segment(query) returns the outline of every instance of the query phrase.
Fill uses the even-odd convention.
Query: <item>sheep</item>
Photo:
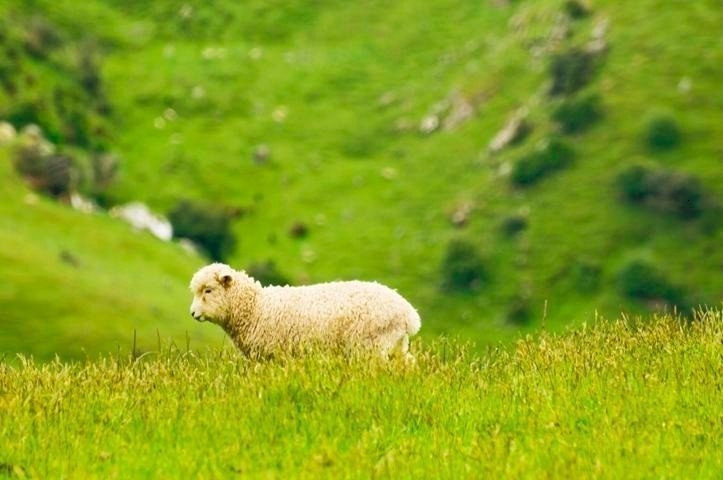
[[[404,359],[413,361],[409,348],[409,338],[421,329],[421,318],[411,304],[395,291],[379,283],[360,281],[340,281],[300,286],[263,286],[243,271],[237,271],[225,264],[214,263],[201,268],[194,274],[190,283],[190,289],[194,296],[190,309],[191,316],[198,321],[209,321],[222,327],[242,353],[252,357],[269,357],[281,352],[296,354],[314,347],[329,351],[365,351],[378,352],[383,359],[400,354]]]

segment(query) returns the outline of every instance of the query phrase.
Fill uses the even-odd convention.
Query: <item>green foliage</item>
[[[511,179],[514,184],[518,186],[527,186],[536,183],[545,177],[551,174],[564,169],[571,165],[574,159],[574,150],[565,141],[555,138],[551,138],[546,142],[544,146],[531,153],[524,156],[516,162],[512,170]]]
[[[588,7],[579,0],[566,0],[564,4],[564,9],[566,13],[571,19],[575,20],[579,20],[588,17],[591,13]]]
[[[73,158],[68,155],[44,152],[39,144],[32,143],[19,146],[16,150],[13,162],[17,172],[27,179],[29,183],[34,189],[54,197],[64,197],[70,194],[77,184],[77,168]]]
[[[112,206],[113,200],[109,197],[108,192],[117,179],[117,176],[120,163],[118,156],[109,153],[97,152],[90,156],[90,179],[89,193],[100,205],[106,208]]]
[[[563,132],[569,134],[581,133],[585,131],[600,120],[603,114],[599,95],[594,93],[590,93],[565,100],[556,108],[552,114],[553,120],[560,125]]]
[[[660,151],[669,150],[679,145],[681,141],[682,135],[679,125],[675,118],[670,114],[656,114],[647,120],[645,128],[645,140],[650,149]]]
[[[36,14],[29,18],[24,25],[23,34],[23,44],[28,53],[34,56],[42,58],[47,57],[51,51],[61,46],[63,42],[62,35],[55,25],[42,16]]]
[[[586,327],[562,335],[544,334],[529,336],[510,346],[475,355],[459,343],[447,341],[412,342],[417,364],[411,367],[395,361],[385,364],[374,358],[315,356],[263,362],[250,361],[229,350],[187,351],[184,345],[129,358],[120,355],[93,361],[36,363],[25,356],[0,363],[0,409],[3,413],[0,462],[19,477],[100,478],[230,478],[468,478],[537,478],[585,478],[595,471],[608,478],[716,478],[719,474],[723,433],[720,428],[720,346],[723,324],[720,311],[710,311],[688,324],[666,316],[628,321],[590,321]]]
[[[264,286],[270,285],[281,286],[293,284],[286,275],[280,271],[276,264],[273,260],[267,260],[263,262],[255,262],[251,264],[246,268],[246,272],[252,277],[260,282]]]
[[[573,264],[571,271],[571,277],[574,283],[575,290],[580,293],[587,294],[597,291],[600,285],[601,277],[602,274],[600,265],[596,262],[586,261],[578,261]]]
[[[550,63],[549,72],[552,79],[552,84],[550,90],[550,95],[568,95],[576,92],[588,84],[592,78],[597,66],[597,55],[580,48],[572,48],[568,50],[554,55]]]
[[[622,171],[616,179],[617,187],[624,198],[631,202],[644,205],[651,209],[683,219],[694,219],[699,217],[707,210],[713,208],[713,200],[709,199],[700,182],[695,176],[676,171],[639,165],[634,165]]]
[[[173,228],[175,238],[186,238],[198,244],[213,261],[223,261],[236,245],[236,241],[231,229],[232,215],[228,208],[208,202],[194,201],[186,199],[179,201],[169,212],[168,216]]]
[[[683,295],[681,289],[671,283],[658,268],[643,260],[636,259],[629,262],[622,267],[618,273],[618,284],[622,294],[630,298],[644,300],[663,300],[673,305],[679,304],[683,300]]]
[[[526,215],[518,214],[514,214],[508,216],[503,219],[500,225],[500,229],[504,236],[508,237],[514,237],[516,236],[528,228],[528,218]]]
[[[527,325],[530,323],[532,315],[529,295],[517,293],[510,301],[506,315],[506,320],[508,324],[515,326],[522,326]]]
[[[107,115],[110,111],[109,103],[104,95],[97,50],[92,42],[70,41],[61,27],[39,13],[26,16],[12,11],[0,25],[4,32],[0,43],[0,97],[5,93],[12,101],[0,103],[0,116],[19,128],[32,124],[38,125],[53,143],[71,144],[85,148],[99,150],[104,149],[108,140]]]
[[[468,292],[476,290],[482,287],[489,279],[489,273],[485,263],[475,245],[468,241],[457,238],[452,240],[448,243],[443,261],[441,267],[441,288],[447,292]]]

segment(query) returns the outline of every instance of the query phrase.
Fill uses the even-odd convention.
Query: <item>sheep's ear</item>
[[[220,277],[220,283],[223,287],[227,288],[231,285],[232,281],[232,276],[229,274],[225,274]]]

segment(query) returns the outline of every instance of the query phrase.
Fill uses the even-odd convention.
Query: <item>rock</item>
[[[469,219],[471,213],[473,209],[473,203],[464,201],[457,205],[452,213],[450,220],[455,227],[460,228],[464,227],[467,223]]]
[[[440,122],[438,115],[429,115],[424,117],[420,123],[419,129],[421,133],[426,134],[431,134],[439,128]]]
[[[490,142],[488,148],[491,153],[496,153],[511,145],[518,143],[527,136],[531,132],[532,128],[526,118],[528,114],[528,109],[523,107],[515,112],[500,131],[495,136]]]
[[[72,192],[70,195],[70,204],[72,208],[86,214],[93,213],[97,211],[98,209],[97,205],[92,201],[84,197],[77,192]]]
[[[606,38],[609,25],[609,20],[605,18],[597,21],[591,33],[591,39],[585,46],[585,51],[591,54],[599,55],[606,52],[608,48],[608,44]]]
[[[256,165],[264,165],[269,161],[271,153],[270,149],[266,144],[262,144],[257,146],[254,150],[253,155],[253,160]]]
[[[450,111],[443,121],[443,126],[444,130],[452,130],[473,117],[476,112],[476,110],[474,106],[468,99],[461,95],[456,95],[453,99]]]
[[[17,132],[13,125],[7,122],[0,122],[0,145],[8,144],[15,140],[17,136]]]
[[[110,212],[111,216],[122,219],[137,229],[143,231],[148,231],[159,239],[166,241],[172,240],[173,232],[172,225],[166,218],[153,212],[144,204],[140,202],[133,202],[120,206],[114,207]]]

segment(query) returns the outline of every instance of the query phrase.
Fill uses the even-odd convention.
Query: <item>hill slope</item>
[[[244,214],[233,223],[238,245],[227,261],[241,267],[270,259],[296,283],[355,277],[388,282],[419,306],[427,332],[455,332],[488,342],[514,335],[520,325],[535,325],[545,312],[548,325],[555,326],[590,318],[594,311],[644,310],[660,304],[718,303],[723,297],[723,229],[709,226],[711,217],[682,219],[668,212],[670,199],[660,192],[641,204],[622,201],[618,178],[631,164],[675,171],[670,184],[687,175],[709,205],[723,198],[722,123],[715,120],[723,108],[719,79],[723,77],[722,14],[715,0],[690,5],[651,0],[622,4],[610,1],[592,1],[584,15],[573,12],[563,1],[439,2],[287,2],[282,9],[263,2],[215,2],[196,7],[168,1],[146,3],[93,0],[79,10],[75,2],[34,1],[32,13],[17,1],[6,6],[20,16],[40,15],[75,41],[83,34],[94,38],[103,53],[99,65],[104,95],[111,107],[102,120],[110,126],[105,146],[122,155],[119,178],[105,195],[109,202],[142,199],[161,211],[169,211],[181,198],[211,200]],[[516,167],[545,144],[560,138],[573,153],[572,163],[528,185],[513,182]],[[443,265],[451,242],[461,240],[479,253],[480,262],[472,262],[469,286],[445,291]],[[552,118],[559,106],[590,95],[599,98],[599,120],[583,131],[567,134]],[[645,140],[650,118],[672,117],[681,134],[677,145],[666,150],[652,149]],[[526,112],[527,136],[496,154],[488,146],[513,115]],[[288,234],[299,223],[309,232],[301,237]],[[597,52],[588,59],[579,53]]]
[[[195,324],[187,313],[191,294],[187,291],[188,274],[200,265],[200,261],[177,246],[165,245],[147,233],[136,232],[120,221],[100,215],[86,215],[38,196],[20,185],[5,156],[0,150],[0,176],[15,180],[0,192],[0,259],[2,278],[0,285],[0,302],[3,306],[0,346],[3,356],[17,352],[30,353],[41,359],[51,358],[57,353],[66,358],[82,358],[104,352],[137,350],[142,351],[157,347],[159,339],[164,342],[172,339],[179,346],[186,346],[188,337],[193,347],[222,344],[223,338],[220,334]]]

